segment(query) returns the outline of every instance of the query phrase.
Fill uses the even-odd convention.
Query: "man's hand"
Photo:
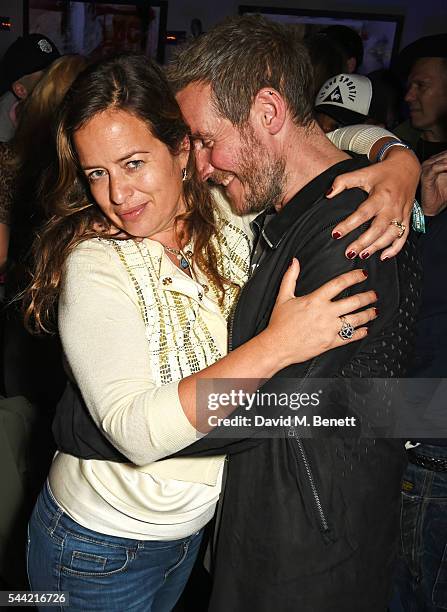
[[[424,213],[429,216],[434,216],[441,212],[447,205],[447,150],[431,157],[422,164],[421,185],[422,206]]]
[[[344,236],[364,223],[374,218],[370,228],[355,241],[348,246],[345,253],[350,259],[358,255],[364,260],[378,250],[385,249],[381,255],[381,260],[394,256],[402,249],[409,232],[413,202],[419,181],[421,167],[415,155],[410,151],[401,147],[394,147],[389,150],[385,161],[337,177],[334,182],[332,191],[326,197],[331,198],[349,188],[358,187],[369,193],[368,199],[349,217],[334,228],[332,236],[337,237]],[[401,221],[406,227],[404,234],[399,239],[399,229],[390,222]]]

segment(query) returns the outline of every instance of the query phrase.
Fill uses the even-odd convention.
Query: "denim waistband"
[[[419,444],[419,445],[411,449],[415,454],[430,457],[439,458],[443,458],[447,459],[447,446],[437,446],[425,444]]]
[[[76,535],[87,539],[106,541],[116,547],[120,547],[136,551],[137,549],[154,548],[158,547],[162,548],[191,540],[204,530],[202,529],[188,537],[174,540],[142,540],[126,538],[118,536],[100,533],[87,528],[75,521],[60,507],[55,498],[47,480],[40,494],[36,504],[36,510],[40,519],[44,526],[52,536],[62,539],[67,532],[71,532]]]

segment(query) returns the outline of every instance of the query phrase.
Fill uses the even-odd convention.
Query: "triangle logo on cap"
[[[322,102],[333,102],[341,104],[345,104],[344,103],[341,91],[339,86],[336,86],[324,99]]]

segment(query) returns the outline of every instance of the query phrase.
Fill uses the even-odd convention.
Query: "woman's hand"
[[[276,302],[267,328],[257,336],[258,340],[266,343],[265,350],[275,352],[281,363],[280,369],[294,363],[303,362],[331,349],[362,339],[367,335],[367,323],[377,317],[377,310],[373,307],[351,314],[356,311],[377,301],[377,294],[373,291],[368,291],[345,298],[333,301],[344,290],[365,280],[368,275],[362,270],[355,270],[345,273],[326,283],[310,294],[300,297],[295,297],[296,284],[300,269],[298,260],[294,258],[291,265],[284,275]],[[356,329],[351,339],[345,340],[339,335],[343,322],[340,317]]]
[[[370,220],[374,218],[370,228],[346,248],[346,254],[351,251],[362,258],[366,258],[381,249],[385,249],[381,255],[382,260],[396,255],[402,249],[409,232],[413,203],[420,176],[420,165],[415,155],[410,151],[401,147],[393,147],[387,154],[385,161],[337,177],[327,198],[332,198],[346,189],[358,187],[369,193],[368,199],[351,215],[335,227],[332,233],[334,238],[340,238]],[[406,227],[404,234],[399,239],[399,229],[390,222],[397,221],[403,223]]]

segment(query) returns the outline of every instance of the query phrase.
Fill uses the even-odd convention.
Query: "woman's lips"
[[[117,213],[118,216],[127,220],[132,219],[138,217],[145,207],[147,203],[143,203],[126,211]]]

